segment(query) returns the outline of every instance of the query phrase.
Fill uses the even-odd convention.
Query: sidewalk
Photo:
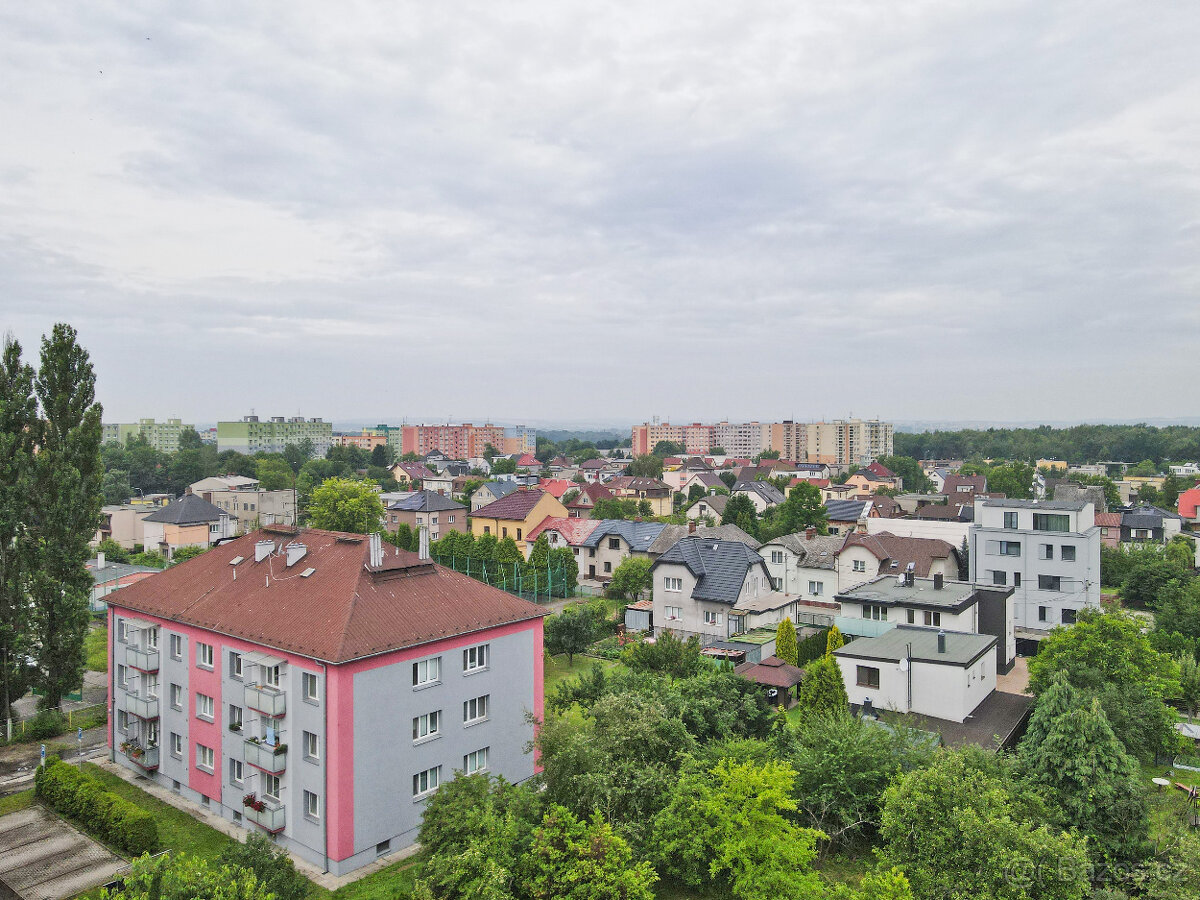
[[[244,841],[248,831],[215,813],[198,806],[169,790],[140,776],[123,766],[117,765],[102,757],[90,761],[100,768],[123,779],[159,800],[187,813],[196,819],[238,841]],[[414,846],[382,857],[348,875],[338,876],[325,872],[311,863],[293,854],[289,853],[298,871],[322,888],[332,891],[359,880],[368,875],[404,860],[418,852],[419,846]]]
[[[31,786],[35,769],[40,763],[40,745],[45,742],[48,754],[57,753],[66,761],[73,763],[78,760],[80,747],[74,730],[46,740],[15,744],[0,748],[0,794],[10,793]],[[84,731],[82,747],[85,759],[106,747],[107,726],[101,726]]]

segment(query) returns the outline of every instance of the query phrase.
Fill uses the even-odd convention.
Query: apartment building
[[[360,434],[339,434],[333,435],[333,443],[338,446],[352,446],[370,452],[378,446],[388,446],[388,436],[386,431],[381,433],[379,429],[364,428]]]
[[[518,783],[534,775],[534,760],[525,748],[535,734],[528,715],[542,716],[542,608],[368,537],[315,530],[266,528],[109,595],[110,752],[114,761],[244,828],[269,833],[280,846],[335,875],[345,874],[415,842],[427,798],[457,771],[490,773]]]
[[[287,417],[279,416],[262,419],[256,415],[248,415],[237,421],[217,422],[217,445],[219,453],[232,450],[245,455],[253,455],[259,453],[280,453],[289,445],[299,444],[306,439],[312,442],[314,457],[323,458],[333,444],[332,425],[321,418]]]
[[[262,490],[257,479],[234,475],[205,477],[189,486],[186,492],[200,497],[231,516],[235,521],[235,533],[245,533],[253,530],[263,524],[296,524],[296,493],[293,489]]]
[[[143,436],[152,448],[163,453],[176,453],[179,449],[179,439],[182,432],[188,429],[194,430],[194,425],[183,423],[179,418],[170,418],[163,422],[158,422],[153,418],[143,418],[134,423],[102,423],[102,444],[115,442],[124,445],[130,437]]]
[[[536,430],[523,425],[509,429],[489,423],[479,426],[468,423],[439,425],[403,425],[399,427],[400,437],[399,454],[415,453],[423,457],[433,451],[440,451],[452,459],[464,460],[485,455],[486,448],[490,444],[497,453],[506,454],[533,453],[536,449]]]
[[[977,498],[970,533],[970,580],[979,584],[1013,588],[1014,621],[1017,628],[1029,632],[1032,639],[1056,626],[1073,624],[1080,609],[1100,607],[1100,530],[1095,523],[1095,507],[1091,502],[1047,501]]]
[[[876,419],[870,420],[850,419],[815,423],[806,426],[807,455],[804,461],[843,466],[855,465],[865,466],[882,456],[892,455],[894,451],[894,425]]]
[[[757,422],[739,423],[722,422],[712,426],[712,434],[713,446],[723,448],[727,457],[752,459],[770,448],[771,425]]]
[[[752,459],[767,450],[779,451],[781,458],[797,462],[844,466],[855,465],[864,466],[881,456],[894,453],[894,426],[879,420],[848,419],[829,422],[804,423],[787,420],[776,423],[747,422],[743,423],[692,424],[685,426],[674,426],[667,423],[653,422],[634,427],[631,433],[634,456],[650,453],[660,440],[683,445],[687,454],[707,454],[712,447],[722,447],[729,457]]]

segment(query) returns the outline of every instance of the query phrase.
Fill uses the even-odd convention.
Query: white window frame
[[[304,731],[302,743],[304,758],[316,761],[320,759],[320,743],[318,735],[312,732]]]
[[[214,648],[212,644],[197,641],[196,645],[197,649],[196,664],[199,668],[210,670],[214,669]]]
[[[666,620],[671,621],[682,620],[682,607],[676,606],[666,606],[664,609],[664,616]]]
[[[171,733],[170,737],[171,741],[171,754],[181,759],[184,753],[184,740],[181,734],[175,733]]]
[[[723,617],[720,612],[705,610],[703,613],[705,625],[717,627],[721,626]]]
[[[664,590],[670,592],[682,592],[682,577],[676,577],[666,576],[664,579]]]
[[[304,700],[313,703],[320,703],[320,689],[317,673],[305,672],[302,675],[302,692]]]
[[[469,647],[463,649],[463,674],[469,674],[487,669],[489,663],[490,645],[486,643]]]
[[[173,659],[180,660],[183,658],[183,635],[173,633],[169,635],[170,655]]]
[[[413,779],[413,800],[420,800],[427,797],[437,790],[440,782],[440,774],[441,766],[438,765],[414,774]]]
[[[814,596],[821,596],[823,593],[823,581],[815,581],[809,580],[809,595]]]
[[[441,710],[436,710],[414,717],[412,722],[413,743],[421,743],[440,736]]]
[[[281,665],[274,665],[272,666],[260,666],[260,674],[263,684],[278,689],[281,687]]]
[[[319,821],[320,817],[320,803],[318,795],[308,790],[303,790],[303,808],[305,817],[311,820]]]
[[[261,773],[264,796],[276,801],[280,799],[281,780],[279,776],[265,773]]]
[[[172,709],[179,710],[183,710],[183,690],[181,685],[171,683],[169,687],[170,703]]]
[[[196,745],[196,767],[210,773],[213,771],[215,763],[215,749],[198,743]]]
[[[230,677],[235,679],[240,680],[244,677],[244,666],[242,654],[236,651],[230,651]]]
[[[475,698],[471,698],[463,702],[463,722],[465,726],[488,720],[488,708],[490,701],[490,695],[485,694]],[[474,708],[475,715],[471,716],[472,705]]]
[[[463,773],[469,775],[488,770],[489,747],[485,747],[464,755],[463,761]]]
[[[240,760],[234,759],[230,759],[230,780],[232,784],[241,785],[244,783],[244,763]]]
[[[209,722],[214,721],[215,705],[214,698],[206,694],[196,693],[196,717]]]
[[[865,573],[866,569],[866,564],[864,560],[856,559],[852,561],[852,571],[858,573]]]
[[[437,656],[414,662],[412,666],[413,678],[413,687],[416,688],[434,685],[440,683],[440,669],[441,657]]]

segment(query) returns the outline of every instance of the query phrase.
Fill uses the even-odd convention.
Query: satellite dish
[[[902,672],[907,672],[909,669],[909,660],[907,658],[899,660],[899,667]]]

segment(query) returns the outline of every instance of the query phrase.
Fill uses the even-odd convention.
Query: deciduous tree
[[[383,507],[378,493],[369,482],[345,478],[335,477],[326,480],[313,491],[309,512],[311,524],[316,528],[362,534],[380,531],[383,514]]]

